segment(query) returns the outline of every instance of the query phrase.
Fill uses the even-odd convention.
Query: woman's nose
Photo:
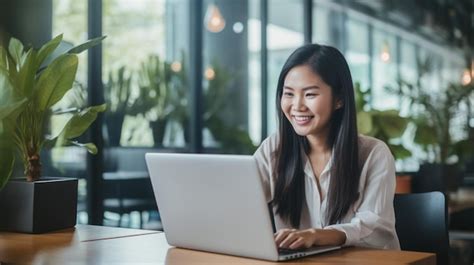
[[[295,97],[294,97],[292,106],[294,110],[304,110],[306,107],[304,102],[304,98],[297,96]]]

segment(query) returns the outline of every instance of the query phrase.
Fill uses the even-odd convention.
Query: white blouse
[[[393,204],[395,185],[395,166],[393,156],[384,142],[371,137],[359,135],[359,158],[361,169],[359,188],[360,195],[358,199],[352,206],[344,218],[338,224],[328,225],[326,221],[326,214],[328,213],[327,194],[329,187],[332,157],[325,167],[319,177],[320,191],[311,164],[308,158],[305,166],[305,192],[306,198],[301,217],[300,229],[314,228],[325,229],[334,229],[344,232],[346,236],[345,246],[359,246],[386,249],[400,249],[398,238],[395,229],[395,218]],[[273,173],[273,154],[276,149],[278,140],[277,133],[264,140],[254,155],[256,159],[262,180],[267,203],[273,200],[276,177]],[[274,208],[275,223],[277,230],[292,227],[287,223],[277,215]]]

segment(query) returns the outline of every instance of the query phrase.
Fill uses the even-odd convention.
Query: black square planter
[[[0,192],[0,230],[5,231],[32,233],[40,233],[67,228],[74,227],[76,223],[77,207],[77,191],[78,183],[77,179],[67,178],[43,178],[34,182],[28,182],[24,179],[11,179]]]

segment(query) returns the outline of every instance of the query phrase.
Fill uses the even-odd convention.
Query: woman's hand
[[[316,238],[316,229],[307,229],[303,230],[289,229],[280,229],[275,235],[275,242],[279,248],[295,249],[302,248],[308,248],[314,245]]]
[[[275,233],[275,241],[278,247],[281,248],[297,249],[300,248],[308,248],[315,245],[341,245],[345,243],[346,239],[345,233],[337,230],[329,229],[317,229],[311,228],[309,229],[300,230],[294,229],[282,229]]]

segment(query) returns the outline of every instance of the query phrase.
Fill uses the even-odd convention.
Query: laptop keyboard
[[[282,248],[278,248],[278,253],[283,255],[292,254],[304,251],[305,250],[299,249],[294,249]]]

